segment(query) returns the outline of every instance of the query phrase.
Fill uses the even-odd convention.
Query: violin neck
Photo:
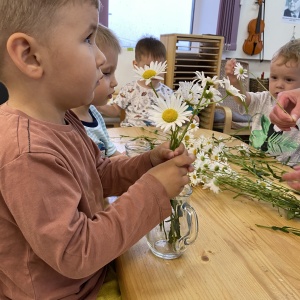
[[[262,14],[262,2],[263,1],[259,2],[259,10],[257,20],[255,33],[256,31],[257,35],[260,31],[260,26]]]

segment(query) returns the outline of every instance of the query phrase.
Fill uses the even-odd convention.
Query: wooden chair
[[[200,111],[198,115],[200,120],[199,123],[199,128],[201,128],[211,130],[213,129],[214,121],[215,108],[215,104],[210,104],[209,106],[204,109]]]

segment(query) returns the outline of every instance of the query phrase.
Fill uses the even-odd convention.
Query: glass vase
[[[172,212],[171,216],[167,218],[150,231],[146,236],[148,246],[154,255],[164,259],[174,259],[182,255],[189,245],[193,243],[196,239],[198,234],[198,218],[196,212],[189,203],[190,197],[192,193],[192,188],[188,185],[186,185],[183,190],[178,196],[171,200]]]
[[[139,138],[128,141],[125,145],[126,156],[133,157],[143,153],[151,150],[151,144],[147,141],[141,138]]]

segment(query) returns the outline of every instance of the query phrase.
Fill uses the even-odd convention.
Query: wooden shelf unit
[[[165,84],[173,89],[177,89],[179,81],[190,81],[194,79],[196,71],[203,71],[205,75],[211,77],[220,75],[220,70],[221,66],[223,45],[224,39],[222,36],[206,35],[176,34],[164,34],[160,36],[161,42],[165,45],[167,52],[167,72],[165,78]]]
[[[164,82],[165,84],[174,90],[177,90],[180,81],[192,81],[195,77],[195,71],[203,72],[205,76],[213,77],[214,76],[220,76],[223,46],[224,42],[224,37],[220,36],[210,35],[175,34],[164,34],[160,36],[161,42],[165,45],[167,52],[167,71]],[[200,128],[213,129],[214,113],[214,105],[210,105],[208,108],[200,112]]]

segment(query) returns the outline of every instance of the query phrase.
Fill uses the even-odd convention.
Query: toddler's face
[[[102,52],[103,52],[106,57],[106,61],[104,65],[100,67],[103,74],[103,78],[100,80],[100,84],[95,90],[95,94],[94,98],[92,102],[93,105],[100,106],[107,104],[108,100],[111,99],[116,87],[118,83],[115,76],[115,72],[117,67],[118,59],[118,53],[112,49],[108,47],[104,46],[105,47],[100,47]]]
[[[289,61],[285,64],[282,64],[283,60],[280,56],[277,59],[271,62],[270,71],[269,90],[276,99],[280,92],[285,91],[291,90],[296,88],[300,88],[300,64],[293,61]]]
[[[100,69],[105,61],[105,57],[95,44],[95,38],[98,22],[98,10],[87,0],[82,4],[70,4],[63,6],[57,16],[59,20],[55,26],[54,32],[51,36],[51,43],[49,43],[49,47],[45,47],[44,59],[47,78],[46,84],[48,89],[51,90],[51,95],[59,108],[67,109],[90,104],[94,96],[94,91],[97,86],[102,75]]]
[[[146,66],[150,66],[150,64],[153,60],[154,63],[155,61],[163,63],[166,59],[162,57],[163,58],[155,59],[151,56],[142,56],[140,61],[139,62],[135,61],[134,63],[136,66],[144,68]],[[160,81],[155,79],[153,80],[152,81],[153,86],[155,89],[158,85]],[[146,86],[144,81],[139,81],[139,84],[145,87],[151,88],[150,86]],[[163,77],[164,74],[160,74],[158,75]]]

